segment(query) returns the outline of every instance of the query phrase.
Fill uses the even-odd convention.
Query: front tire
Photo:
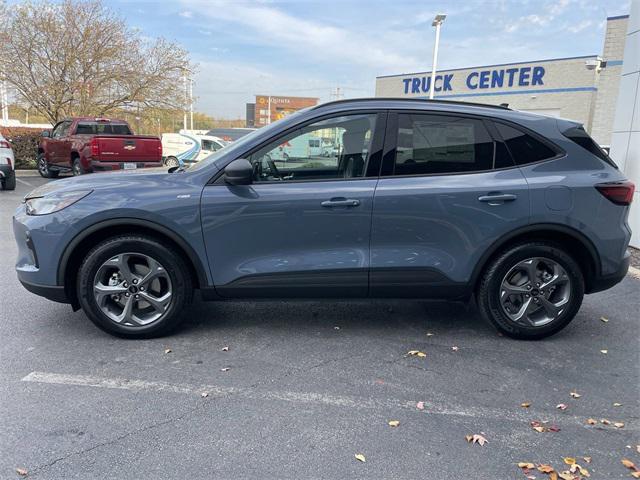
[[[77,295],[81,306],[91,321],[101,329],[113,335],[128,338],[150,338],[164,335],[175,329],[181,322],[183,312],[191,302],[193,290],[190,273],[183,259],[162,242],[147,236],[127,235],[110,238],[98,245],[87,254],[79,270],[77,284]]]
[[[76,157],[73,161],[72,168],[72,172],[74,176],[78,176],[83,174],[86,173],[81,164],[80,158]]]
[[[37,165],[38,171],[43,178],[54,178],[58,177],[59,172],[50,170],[49,166],[44,153],[39,153],[37,159]]]
[[[582,303],[584,292],[584,278],[578,263],[560,246],[551,242],[537,241],[523,243],[510,247],[491,261],[483,275],[476,293],[478,306],[483,317],[492,324],[502,333],[512,338],[534,340],[551,336],[566,327],[576,315]]]

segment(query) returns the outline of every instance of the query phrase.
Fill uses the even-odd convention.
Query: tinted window
[[[489,170],[493,169],[494,153],[494,143],[482,121],[468,118],[423,114],[399,114],[398,119],[398,136],[394,175],[411,175],[440,174]]]
[[[563,135],[591,153],[612,166],[617,167],[606,151],[599,146],[595,142],[582,127],[575,127],[563,132]]]
[[[496,122],[497,129],[504,140],[517,165],[523,165],[540,161],[556,156],[556,152],[550,147],[534,138],[530,135],[510,126]]]
[[[249,159],[254,167],[254,181],[291,181],[314,180],[361,177],[365,175],[375,123],[376,115],[351,115],[328,119],[306,126],[267,145],[251,155]]]
[[[131,134],[129,127],[125,124],[100,123],[94,122],[82,122],[77,125],[76,134],[93,134],[91,135],[102,134],[129,135]]]

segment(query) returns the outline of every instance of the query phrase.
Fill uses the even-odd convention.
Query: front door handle
[[[517,199],[517,195],[511,194],[491,194],[487,195],[478,197],[478,201],[487,203],[490,205],[500,205],[506,202],[513,201]]]
[[[333,198],[329,200],[321,202],[321,206],[328,208],[337,207],[354,207],[360,205],[360,201],[356,199],[347,199],[343,197],[339,197],[337,198]]]

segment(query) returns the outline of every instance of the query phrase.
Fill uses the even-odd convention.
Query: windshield
[[[242,152],[245,149],[246,145],[250,145],[256,137],[266,134],[273,130],[281,127],[284,122],[289,122],[299,116],[300,114],[309,109],[302,109],[291,114],[284,118],[250,133],[233,142],[228,143],[225,147],[211,154],[193,166],[188,169],[191,171],[199,170],[203,168],[206,168],[222,156],[234,151],[238,153]]]

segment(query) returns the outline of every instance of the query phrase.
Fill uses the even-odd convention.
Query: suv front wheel
[[[114,237],[99,244],[86,255],[78,274],[77,293],[80,304],[91,321],[106,332],[126,338],[146,338],[160,336],[170,332],[181,322],[183,312],[192,300],[192,283],[189,271],[182,258],[161,242],[151,237],[128,235]]]
[[[584,293],[584,280],[582,272],[575,260],[559,245],[541,241],[518,244],[509,248],[494,259],[485,271],[477,291],[477,302],[482,315],[501,332],[513,338],[524,339],[539,339],[555,334],[569,324],[580,308]]]

